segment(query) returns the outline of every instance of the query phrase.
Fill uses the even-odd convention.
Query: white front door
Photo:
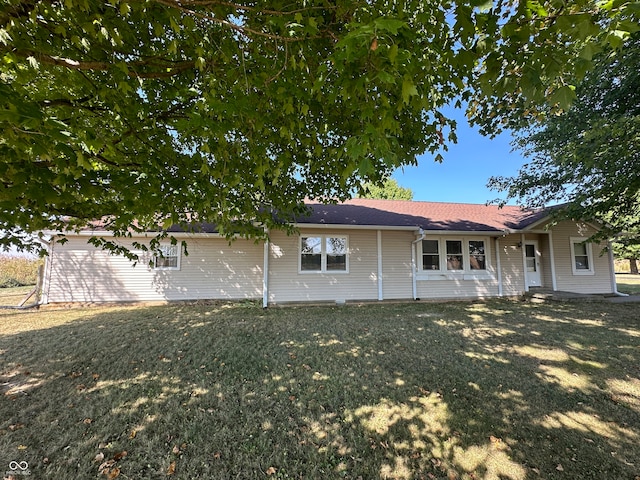
[[[525,249],[525,262],[527,283],[528,287],[541,287],[540,259],[540,256],[538,248],[538,243],[535,241],[530,241],[525,243],[524,247]]]

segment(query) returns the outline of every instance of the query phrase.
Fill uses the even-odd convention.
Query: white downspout
[[[610,272],[612,292],[616,295],[625,297],[630,295],[617,291],[617,284],[615,274],[615,268],[613,252],[611,243],[609,240],[607,243],[608,253]]]
[[[378,294],[378,300],[381,301],[383,300],[383,273],[382,250],[382,234],[381,230],[377,230],[377,272]]]
[[[417,274],[416,251],[416,247],[417,243],[422,241],[426,235],[421,227],[418,232],[419,237],[414,241],[413,241],[411,245],[411,249],[412,265],[411,264],[412,272],[412,289],[413,299],[417,301],[417,285],[416,278]]]
[[[42,278],[40,297],[38,303],[42,305],[48,304],[49,291],[50,287],[52,271],[52,266],[54,246],[55,242],[53,236],[48,240],[43,239],[45,238],[40,238],[39,241],[46,245],[47,250],[47,254],[45,258],[45,263]]]
[[[498,296],[501,297],[503,296],[502,269],[501,268],[500,250],[499,241],[500,237],[496,237],[495,240],[496,262],[497,275],[498,285]]]
[[[552,283],[552,289],[557,292],[557,285],[555,265],[554,248],[553,242],[552,231],[548,231],[548,237],[549,251],[551,267]]]
[[[265,233],[267,237],[264,242],[263,253],[263,308],[267,308],[269,299],[269,280],[268,276],[269,272],[269,249],[270,251],[269,242],[268,231],[269,230],[265,229]]]

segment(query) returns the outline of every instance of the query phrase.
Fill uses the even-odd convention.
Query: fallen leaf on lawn
[[[127,451],[122,451],[120,452],[115,454],[113,458],[113,460],[118,461],[127,456]]]
[[[560,464],[558,464],[556,468],[557,471],[562,471],[560,472],[564,471],[564,469],[562,465]]]
[[[28,447],[24,445],[20,445],[16,448],[18,448],[18,450],[26,450]]]
[[[71,378],[77,378],[83,375],[83,373],[81,372],[73,372],[70,374]]]
[[[115,467],[107,471],[106,472],[106,473],[108,480],[112,480],[116,478],[120,475],[120,469],[117,467]]]
[[[496,437],[492,435],[491,434],[490,439],[491,443],[497,443],[501,442],[501,439]]]
[[[175,473],[176,465],[176,463],[174,460],[169,466],[166,474],[167,476],[176,474]]]
[[[94,380],[98,380],[100,376],[99,374],[95,374],[95,372],[92,376]]]
[[[107,471],[114,465],[115,465],[115,461],[113,460],[109,460],[104,462],[98,467],[98,472],[102,474],[106,474]]]
[[[270,467],[266,470],[266,474],[270,476],[276,474],[276,469],[274,467]]]
[[[137,435],[137,431],[136,430],[132,430],[129,436],[129,439],[134,439],[136,436]]]
[[[104,461],[104,453],[100,452],[95,456],[94,461],[101,463]]]
[[[22,423],[16,423],[18,424],[13,424],[8,427],[10,431],[14,431],[18,429],[23,428],[25,425]]]
[[[90,418],[85,418],[83,421],[83,423],[88,425],[92,423],[92,419]]]
[[[177,445],[175,445],[172,450],[172,454],[173,453],[177,455],[180,454],[180,450]]]
[[[216,452],[213,457],[215,458],[213,459],[219,459],[221,458],[221,454],[220,452]]]
[[[50,463],[49,459],[50,458],[46,457],[44,459],[43,457],[42,463],[46,465]]]

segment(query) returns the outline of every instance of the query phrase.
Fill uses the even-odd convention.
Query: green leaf
[[[402,97],[405,104],[409,103],[411,96],[418,96],[418,91],[416,86],[410,78],[405,76],[403,80],[402,87]]]
[[[407,27],[407,23],[401,20],[387,17],[388,18],[380,18],[375,21],[374,24],[377,30],[385,31],[395,36],[401,28]]]

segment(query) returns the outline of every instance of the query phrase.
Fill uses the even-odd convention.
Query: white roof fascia
[[[480,236],[504,236],[506,233],[502,230],[492,230],[488,231],[478,230],[473,231],[447,230],[424,230],[424,235],[457,235]]]
[[[92,237],[94,236],[120,238],[149,238],[155,235],[156,232],[131,232],[130,236],[128,235],[115,237],[111,231],[99,230],[88,231],[72,232],[48,231],[43,231],[44,234],[55,236],[69,236]],[[167,237],[184,238],[227,238],[217,233],[208,233],[174,232],[167,232]]]
[[[377,225],[364,225],[342,224],[315,224],[295,223],[294,226],[298,229],[342,229],[365,230],[391,230],[414,231],[420,231],[420,226],[399,226]]]

